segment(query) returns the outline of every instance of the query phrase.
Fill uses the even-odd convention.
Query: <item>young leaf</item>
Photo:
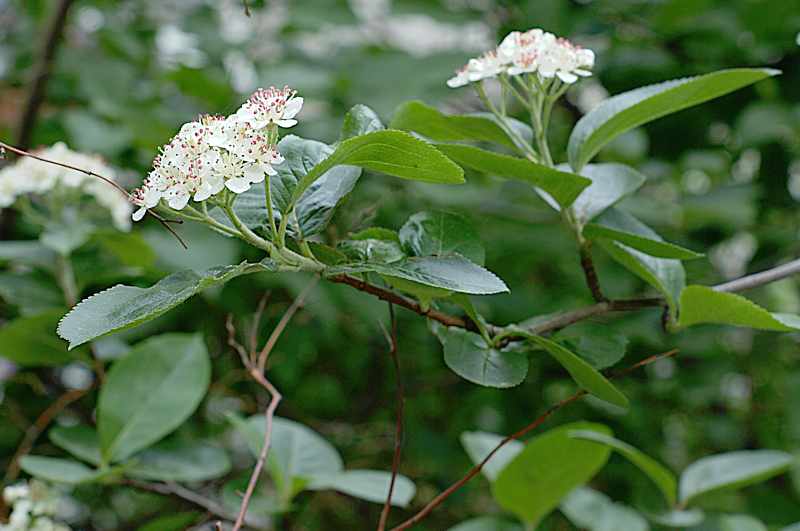
[[[577,422],[564,425],[533,438],[526,444],[525,449],[504,468],[492,485],[492,491],[495,499],[504,508],[512,512],[533,528],[562,501],[564,497],[574,489],[588,482],[606,464],[611,450],[604,446],[570,437],[569,433],[576,430],[592,430],[611,435],[611,430],[603,425],[584,422]]]
[[[571,206],[578,224],[582,226],[601,213],[640,188],[646,179],[642,174],[627,165],[615,163],[605,163],[603,164],[591,164],[582,169],[581,174],[591,180],[591,184],[584,190],[580,194]],[[562,165],[561,169],[566,170],[568,166]]]
[[[591,223],[587,224],[583,230],[583,236],[590,240],[605,239],[619,242],[651,256],[670,259],[687,260],[699,258],[704,255],[665,241],[655,231],[628,213],[616,208],[610,208]]]
[[[200,443],[176,443],[172,442],[159,444],[134,455],[124,466],[125,474],[131,477],[149,480],[172,481],[182,482],[205,481],[217,478],[226,475],[231,467],[231,463],[225,451],[218,447]]]
[[[590,488],[580,487],[571,492],[560,504],[560,509],[564,514],[575,526],[588,531],[649,531],[649,526],[646,519],[634,510],[624,505],[616,503],[603,494]]]
[[[580,431],[576,430],[570,434],[573,437],[606,445],[615,450],[636,466],[654,482],[664,496],[668,507],[672,507],[676,501],[677,481],[673,473],[656,461],[636,448],[611,436],[593,431]]]
[[[448,531],[523,531],[523,527],[517,523],[500,517],[492,516],[485,516],[468,520],[448,529]]]
[[[439,150],[460,165],[481,172],[500,177],[518,180],[535,186],[547,193],[560,207],[566,207],[572,204],[584,188],[590,185],[591,181],[585,177],[551,168],[525,159],[488,151],[472,146],[453,144],[436,144]]]
[[[462,444],[473,463],[477,465],[505,438],[503,436],[485,432],[463,432],[460,438]],[[482,468],[482,472],[490,481],[494,481],[507,464],[517,456],[524,448],[524,443],[517,440],[511,440],[500,448]]]
[[[616,261],[660,292],[664,296],[673,318],[677,315],[678,301],[681,293],[685,286],[685,271],[680,261],[672,259],[656,258],[616,241],[600,239],[596,242]]]
[[[98,430],[103,458],[106,463],[123,460],[161,439],[183,423],[195,410],[206,393],[210,379],[210,362],[204,342],[200,336],[183,334],[166,334],[150,338],[136,345],[127,356],[116,361],[108,373],[99,395],[98,404]]]
[[[37,478],[47,481],[57,483],[75,484],[91,482],[101,477],[101,473],[88,467],[80,462],[69,459],[64,459],[39,456],[27,455],[20,458],[20,466],[23,471]]]
[[[441,142],[466,141],[479,141],[492,142],[513,149],[517,148],[516,142],[510,137],[497,122],[492,114],[450,115],[443,114],[439,110],[420,101],[409,101],[400,106],[395,113],[391,123],[391,128],[413,131],[434,141]],[[532,134],[530,127],[514,119],[508,118],[506,122],[527,142],[531,142]]]
[[[615,96],[605,101],[579,120],[571,134],[568,146],[568,158],[573,169],[578,171],[588,163],[599,150],[620,134],[661,117],[710,100],[779,73],[776,69],[739,68],[719,71],[710,74],[673,80],[638,88]]]
[[[479,265],[484,265],[485,252],[474,227],[467,219],[460,215],[441,211],[433,212],[420,212],[410,217],[400,230],[399,237],[404,247],[416,256],[445,256],[453,254],[459,254]]]
[[[0,355],[22,366],[30,367],[35,366],[57,366],[65,364],[86,354],[84,350],[70,353],[64,343],[55,336],[54,332],[63,313],[62,309],[55,309],[36,315],[20,317],[4,324],[0,330]]]
[[[527,374],[529,362],[526,353],[512,350],[499,350],[491,347],[481,335],[461,329],[452,327],[437,327],[436,332],[443,346],[445,362],[450,369],[463,378],[473,383],[487,387],[504,388],[513,387],[523,382]]]
[[[388,495],[391,474],[383,471],[365,470],[349,470],[327,475],[323,474],[314,475],[310,480],[307,486],[308,490],[335,490],[344,494],[375,503],[384,503]],[[398,474],[396,478],[391,500],[392,505],[400,507],[407,507],[415,495],[416,489],[414,483],[406,477]]]
[[[374,227],[352,235],[350,239],[339,242],[338,249],[348,257],[360,261],[390,263],[405,259],[406,255],[401,246],[400,240],[396,232],[378,227]]]
[[[380,119],[374,110],[363,104],[357,104],[350,109],[345,116],[343,123],[340,137],[340,141],[350,138],[385,129]]]
[[[689,465],[681,475],[679,485],[679,502],[684,505],[701,495],[714,491],[740,488],[745,486],[764,481],[772,477],[783,473],[789,469],[796,461],[792,455],[784,452],[772,450],[745,450],[715,455],[703,458]]]
[[[622,408],[627,408],[629,403],[627,398],[608,380],[604,376],[585,361],[559,344],[553,341],[540,336],[530,335],[529,339],[545,350],[565,368],[578,385],[596,397]]]
[[[291,204],[295,204],[310,186],[326,172],[337,165],[352,165],[406,179],[439,184],[459,184],[464,182],[463,170],[431,145],[402,131],[392,130],[382,130],[350,138],[339,143],[333,153],[312,168],[298,183],[291,196]]]
[[[711,323],[732,325],[766,330],[785,331],[795,331],[800,328],[800,317],[789,314],[771,313],[745,298],[736,294],[717,291],[708,286],[690,285],[682,291],[680,300],[681,310],[678,325],[684,327],[704,323]]]
[[[484,295],[509,291],[504,282],[492,273],[460,256],[454,255],[446,257],[413,257],[389,264],[375,263],[355,263],[339,265],[331,267],[326,270],[326,275],[333,276],[340,274],[348,274],[372,272],[389,277],[394,277],[436,288],[469,294]]]
[[[57,426],[51,429],[48,434],[49,438],[55,445],[82,460],[96,466],[100,466],[102,461],[98,435],[95,429],[85,425],[76,425],[74,426]]]
[[[237,265],[214,267],[200,273],[190,270],[181,271],[167,276],[151,287],[145,288],[117,285],[83,300],[61,319],[57,329],[58,335],[69,342],[70,349],[109,333],[132,327],[153,319],[167,312],[200,291],[217,284],[223,283],[237,276],[257,272],[278,270],[275,265],[269,258],[257,263],[243,262]]]

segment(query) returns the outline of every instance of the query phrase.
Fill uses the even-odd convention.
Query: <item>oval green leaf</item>
[[[483,265],[485,257],[485,252],[476,230],[470,221],[458,214],[441,211],[420,212],[411,216],[399,231],[399,237],[402,244],[412,254],[416,256],[445,256],[453,254],[459,254],[479,265]]]
[[[579,120],[571,134],[568,146],[568,158],[573,169],[578,171],[586,165],[602,147],[619,135],[631,129],[670,114],[721,96],[766,78],[779,74],[777,70],[762,68],[740,68],[719,71],[704,75],[673,80],[638,88],[615,96],[605,101]]]
[[[527,353],[511,350],[499,350],[491,347],[481,335],[455,327],[439,327],[436,333],[443,346],[445,362],[450,369],[463,378],[473,383],[484,386],[498,388],[507,388],[516,386],[523,382],[527,375],[529,364]]]
[[[114,363],[108,374],[99,394],[98,405],[98,430],[103,458],[106,463],[123,460],[154,443],[170,433],[186,420],[195,410],[206,393],[210,379],[211,368],[207,350],[201,335],[166,334],[150,338],[138,344],[123,358]]]
[[[333,490],[357,498],[376,503],[384,503],[388,496],[391,474],[383,471],[365,470],[348,470],[332,474],[320,474],[312,476],[307,487],[310,491]],[[392,506],[407,507],[415,495],[416,489],[414,483],[406,477],[400,474],[396,475],[391,501]]]
[[[529,339],[545,350],[565,368],[578,385],[594,396],[622,408],[627,408],[629,404],[628,399],[603,375],[584,360],[559,344],[553,341],[540,336],[530,335]]]
[[[725,324],[765,330],[782,331],[795,331],[800,328],[800,318],[794,315],[771,313],[745,298],[736,294],[717,291],[708,286],[692,285],[687,287],[682,291],[680,299],[681,309],[678,325],[682,327],[705,323]]]
[[[649,477],[662,493],[669,508],[675,504],[676,498],[677,481],[672,472],[655,460],[629,444],[619,440],[611,436],[594,431],[580,431],[576,430],[570,434],[573,437],[606,445],[615,450],[627,459]]]
[[[141,479],[152,480],[185,482],[206,481],[226,475],[231,467],[231,463],[225,451],[218,447],[200,443],[169,442],[156,445],[137,454],[124,464],[124,469],[127,476]]]
[[[578,430],[591,430],[611,435],[611,430],[603,425],[584,422],[577,422],[564,425],[531,439],[526,445],[524,450],[505,467],[492,485],[492,492],[497,502],[505,509],[512,512],[533,528],[547,515],[574,489],[587,483],[606,464],[611,450],[604,446],[570,437],[570,432]]]
[[[732,452],[705,457],[689,465],[680,477],[679,490],[679,501],[683,506],[699,496],[713,491],[734,489],[761,482],[785,472],[795,463],[795,458],[791,454],[774,450],[748,450]]]

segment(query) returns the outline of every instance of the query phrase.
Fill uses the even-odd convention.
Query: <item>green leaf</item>
[[[666,512],[655,514],[649,514],[648,517],[653,522],[666,527],[675,528],[691,527],[699,524],[703,522],[705,518],[704,512],[699,509],[695,509],[683,510],[675,509]]]
[[[399,238],[396,232],[386,229],[375,227],[360,232],[351,236],[350,239],[339,242],[338,247],[349,258],[361,261],[389,263],[404,259],[406,255],[401,246]]]
[[[373,263],[355,263],[338,265],[328,268],[325,272],[327,276],[372,272],[389,277],[394,277],[436,288],[469,294],[482,295],[505,292],[509,291],[504,282],[492,273],[460,256],[454,255],[446,257],[413,257],[389,264]]]
[[[577,438],[603,444],[615,450],[636,466],[652,480],[662,493],[669,507],[673,506],[676,501],[677,481],[673,473],[655,460],[629,444],[607,435],[593,431],[573,431],[570,436]]]
[[[72,353],[68,351],[66,345],[54,334],[60,318],[63,314],[63,309],[57,309],[36,315],[20,317],[9,322],[0,328],[0,355],[23,366],[56,366],[64,364],[86,355],[84,350]]]
[[[592,164],[582,168],[581,175],[591,180],[591,184],[583,190],[571,206],[576,220],[581,227],[625,197],[639,189],[646,179],[642,174],[627,165],[615,163],[605,163],[601,164]],[[565,165],[561,165],[560,169],[565,170],[569,168]]]
[[[150,521],[144,525],[139,527],[136,531],[184,531],[191,528],[191,525],[199,520],[203,515],[197,512],[182,512],[178,513],[161,516]]]
[[[104,462],[114,462],[123,460],[158,441],[178,427],[195,411],[207,390],[210,379],[211,368],[207,350],[201,336],[184,334],[166,334],[150,338],[138,344],[124,357],[113,364],[100,391],[98,402],[98,430]]]
[[[345,116],[342,127],[340,141],[350,138],[385,129],[378,115],[370,108],[361,104],[357,104],[350,109]]]
[[[82,460],[96,466],[100,466],[102,461],[98,435],[95,429],[85,425],[76,425],[74,426],[57,426],[51,429],[48,434],[49,438],[55,445]]]
[[[273,421],[271,446],[268,455],[268,459],[273,478],[281,494],[281,499],[288,501],[307,486],[308,481],[318,475],[334,475],[344,470],[340,454],[327,440],[311,429],[294,421],[274,416]],[[228,418],[244,436],[253,455],[258,456],[262,448],[265,430],[265,419],[263,415],[256,415],[243,420],[233,415]]]
[[[572,351],[586,361],[597,370],[602,370],[617,364],[625,355],[629,340],[626,335],[603,324],[583,322],[571,326],[561,331],[554,337],[559,343],[566,342],[565,347]]]
[[[767,526],[757,519],[752,516],[743,514],[735,514],[733,515],[727,514],[718,516],[717,525],[719,531],[768,531]]]
[[[485,459],[493,449],[504,440],[505,436],[484,432],[462,432],[460,439],[462,444],[473,463],[477,465]],[[524,444],[517,440],[510,440],[496,452],[482,468],[482,472],[490,481],[494,481],[507,464],[517,456],[524,448]]]
[[[529,362],[526,353],[509,349],[499,350],[491,347],[481,335],[458,328],[450,327],[437,327],[436,332],[443,346],[445,362],[450,369],[463,378],[473,383],[487,387],[504,388],[513,387],[523,382],[527,374]]]
[[[615,96],[605,101],[579,120],[571,134],[568,146],[568,158],[573,169],[579,170],[594,157],[600,149],[620,134],[661,117],[710,100],[779,73],[777,70],[765,69],[739,68],[719,71],[704,75],[667,81],[662,83],[642,87]]]
[[[344,494],[375,503],[384,503],[388,495],[391,474],[383,471],[365,470],[348,470],[328,475],[319,474],[312,476],[307,487],[310,490],[335,490]],[[398,474],[396,478],[391,500],[392,505],[406,508],[415,495],[416,489],[413,482],[406,477]]]
[[[400,230],[399,237],[404,247],[409,250],[411,254],[418,256],[446,256],[452,254],[459,254],[479,265],[484,265],[485,252],[475,228],[466,218],[460,215],[441,211],[429,212],[418,212],[410,217]]]
[[[334,154],[334,148],[318,141],[306,139],[289,134],[279,142],[278,149],[286,160],[275,168],[278,174],[269,178],[277,226],[283,215],[290,215],[288,226],[291,235],[297,238],[310,236],[319,233],[328,225],[337,205],[346,195],[350,193],[360,178],[361,169],[353,166],[335,166],[320,174],[318,178],[312,181],[296,201],[294,212],[289,214],[298,185],[313,169]],[[259,192],[259,218],[263,226],[267,226],[268,220],[265,204],[264,191],[257,187]]]
[[[51,279],[45,275],[34,272],[17,273],[3,272],[0,276],[0,296],[7,304],[17,306],[21,315],[36,315],[57,308],[63,307],[65,302],[63,294]]]
[[[448,531],[523,531],[523,527],[517,523],[503,518],[492,516],[482,516],[484,517],[473,518],[448,529]]]
[[[22,470],[34,477],[51,482],[58,483],[75,484],[92,482],[102,476],[100,472],[92,469],[81,463],[73,460],[39,456],[27,455],[21,458],[19,462]]]
[[[795,331],[800,328],[800,318],[789,314],[771,313],[745,298],[736,294],[717,291],[708,286],[690,285],[683,290],[680,298],[681,310],[678,325],[682,327],[705,323],[724,324],[766,330],[783,331]]]
[[[615,503],[605,495],[590,488],[580,487],[571,492],[560,504],[560,509],[575,526],[590,531],[649,531],[650,528],[645,518],[634,510],[624,505]]]
[[[291,204],[296,203],[309,187],[326,172],[337,165],[351,165],[401,178],[431,183],[448,184],[459,184],[464,182],[463,170],[431,145],[404,132],[395,130],[382,130],[347,139],[338,144],[333,153],[312,168],[298,183],[291,197]]]
[[[437,142],[470,141],[479,141],[492,142],[513,149],[517,148],[516,142],[500,127],[495,116],[488,114],[454,115],[443,114],[435,108],[420,101],[416,100],[404,103],[396,111],[391,123],[391,128],[413,131]],[[532,138],[532,133],[530,127],[514,119],[510,118],[506,120],[525,141],[530,142]]]
[[[500,177],[518,180],[536,186],[551,196],[560,207],[566,207],[572,204],[579,195],[581,191],[591,184],[590,180],[581,176],[545,166],[525,159],[497,153],[471,146],[454,144],[437,144],[437,149],[462,166],[481,172]]]
[[[735,489],[761,482],[787,471],[795,462],[795,458],[790,454],[784,452],[772,450],[746,450],[726,453],[705,457],[689,465],[681,475],[679,485],[679,501],[683,506],[697,497],[714,491]]]
[[[628,213],[616,208],[609,208],[600,216],[583,228],[583,236],[590,240],[603,239],[615,241],[654,257],[683,260],[688,260],[703,257],[704,255],[665,241],[655,231]]]
[[[237,276],[257,272],[278,270],[275,264],[266,259],[258,263],[243,262],[238,265],[213,267],[200,273],[190,270],[186,270],[171,274],[149,288],[145,288],[117,285],[83,300],[61,319],[57,330],[60,337],[70,342],[70,349],[106,334],[135,326],[160,316],[189,298],[196,293],[217,284],[223,283]]]
[[[159,444],[133,456],[125,465],[125,474],[131,477],[142,479],[152,480],[186,482],[205,481],[221,477],[228,473],[231,467],[231,463],[225,451],[218,447],[195,442],[187,443],[168,442]]]
[[[660,292],[664,296],[673,318],[677,316],[677,308],[680,295],[685,286],[685,271],[680,261],[673,259],[656,258],[616,241],[606,240],[601,239],[596,242],[616,261]]]
[[[570,432],[578,430],[592,430],[611,435],[611,430],[604,425],[580,422],[564,425],[533,438],[526,444],[525,449],[504,468],[492,486],[494,498],[503,507],[534,527],[561,502],[564,497],[576,488],[588,482],[607,462],[610,452],[610,448],[570,437]]]
[[[539,336],[529,335],[529,339],[545,350],[565,368],[578,385],[596,397],[622,408],[627,408],[629,404],[628,399],[607,379],[588,363],[559,344],[551,340]]]

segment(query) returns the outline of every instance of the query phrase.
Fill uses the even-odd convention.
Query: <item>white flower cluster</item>
[[[129,230],[132,207],[126,197],[118,190],[106,183],[85,173],[42,161],[29,157],[23,157],[15,163],[0,170],[0,208],[11,206],[20,196],[31,194],[45,194],[60,186],[66,188],[77,189],[90,196],[109,211],[115,226],[120,230]],[[100,157],[88,155],[70,150],[64,143],[59,142],[50,147],[31,152],[46,159],[83,169],[113,179],[115,173]]]
[[[548,79],[558,77],[562,82],[572,84],[580,77],[590,76],[594,64],[595,56],[593,51],[576,45],[564,38],[557,37],[553,34],[537,28],[522,32],[515,31],[508,34],[496,49],[487,52],[477,58],[473,58],[448,81],[447,85],[452,88],[459,87],[504,73],[511,75],[538,73],[541,78]]]
[[[31,481],[30,485],[23,483],[6,487],[3,491],[3,498],[7,505],[13,507],[7,524],[0,524],[0,531],[70,531],[69,527],[53,520],[58,508],[58,496],[51,491],[45,484],[37,481]]]
[[[303,104],[303,98],[296,96],[296,92],[288,87],[280,89],[271,87],[267,89],[259,89],[233,114],[227,117],[205,115],[196,121],[184,124],[177,135],[163,147],[143,185],[132,193],[133,201],[139,208],[132,214],[135,221],[140,220],[150,208],[157,206],[162,199],[174,210],[182,210],[192,198],[199,203],[227,189],[238,194],[246,191],[255,183],[262,182],[266,175],[275,175],[273,166],[282,162],[283,158],[277,150],[277,127],[290,127],[298,123],[295,118]]]

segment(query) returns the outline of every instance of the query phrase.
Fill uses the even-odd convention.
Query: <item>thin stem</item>
[[[274,386],[265,378],[261,372],[254,368],[249,371],[251,376],[270,393],[271,397],[270,402],[265,412],[265,433],[262,443],[262,447],[255,466],[252,472],[235,522],[232,531],[239,531],[244,524],[250,500],[252,496],[265,463],[271,445],[271,441],[273,422],[275,412],[282,398],[282,396]]]
[[[589,242],[584,241],[580,245],[580,262],[583,270],[587,285],[593,297],[596,302],[603,302],[608,300],[602,292],[600,285],[598,276],[592,259],[590,246]]]
[[[271,193],[271,180],[269,174],[265,180],[265,198],[267,213],[269,219],[269,223],[273,240],[273,242],[278,242],[278,231],[275,223],[273,207]]]
[[[529,109],[529,103],[526,99],[513,84],[506,75],[501,75],[499,78],[504,87],[517,99],[524,108]]]
[[[124,483],[131,486],[160,494],[174,496],[189,502],[219,517],[227,520],[233,517],[222,505],[215,501],[174,483],[160,483],[148,482],[131,479],[125,479]]]
[[[504,131],[514,142],[520,152],[534,162],[539,162],[539,157],[530,145],[522,139],[516,131],[510,126],[505,118],[497,109],[488,97],[482,82],[474,84],[475,88],[480,99],[484,105],[497,119],[500,126]]]
[[[713,290],[724,292],[736,292],[748,290],[768,284],[796,274],[800,272],[800,258],[791,261],[766,270],[713,286]]]
[[[397,322],[392,303],[389,303],[389,310],[391,326],[391,332],[386,334],[389,345],[389,354],[392,360],[395,371],[397,383],[396,400],[397,404],[396,409],[396,420],[394,450],[392,463],[391,476],[387,496],[381,514],[378,526],[378,531],[384,531],[387,523],[391,508],[391,503],[396,480],[399,470],[401,455],[403,435],[403,428],[405,393],[402,375],[399,362],[397,343]]]
[[[423,509],[407,520],[395,527],[390,531],[400,531],[414,526],[426,517],[449,497],[480,472],[489,460],[503,447],[510,442],[523,436],[537,428],[556,412],[588,394],[585,390],[579,390],[578,392],[550,407],[541,415],[529,424],[516,432],[507,436],[495,446],[483,460],[474,466],[460,479],[443,491],[427,504]],[[612,378],[618,378],[626,375],[634,370],[664,358],[676,355],[677,349],[649,357],[635,364],[618,374],[610,376]]]
[[[301,308],[310,292],[316,285],[320,277],[315,277],[292,303],[280,320],[271,334],[262,350],[258,354],[257,368],[261,373],[265,370],[268,357],[281,335],[287,325],[296,312]]]
[[[57,279],[64,295],[65,301],[70,308],[74,306],[78,301],[79,294],[73,268],[69,256],[59,254],[56,259],[57,267]]]
[[[258,248],[266,251],[271,254],[274,248],[272,244],[259,236],[243,223],[233,210],[232,205],[228,204],[224,204],[222,207],[226,214],[245,241]]]

